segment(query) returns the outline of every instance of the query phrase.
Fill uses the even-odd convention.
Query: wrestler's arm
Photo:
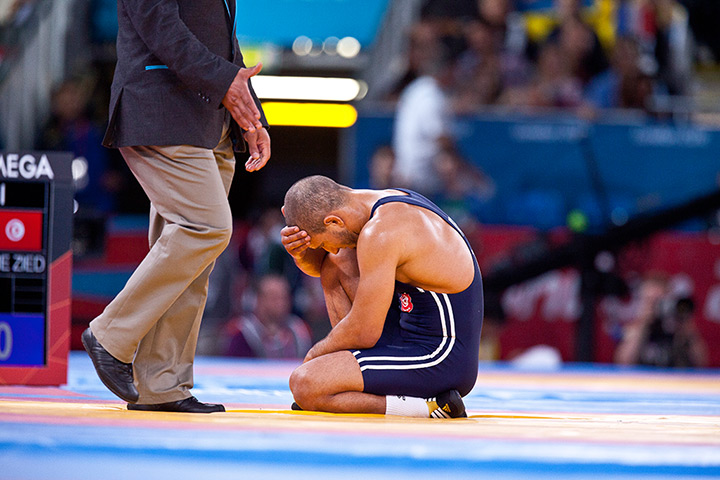
[[[374,221],[363,229],[357,243],[357,255],[359,271],[359,282],[354,301],[349,313],[339,321],[327,336],[316,344],[307,354],[305,361],[330,353],[350,349],[369,348],[375,345],[382,333],[388,310],[391,304],[394,291],[396,269],[398,265],[403,251],[402,236],[398,234],[398,228],[384,229],[381,221]]]

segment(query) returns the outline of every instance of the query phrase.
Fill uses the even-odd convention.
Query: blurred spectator
[[[482,211],[493,199],[495,195],[495,185],[484,173],[464,160],[456,150],[451,148],[442,148],[435,160],[435,166],[440,183],[440,189],[433,198],[434,202],[452,218],[469,237],[473,237],[473,233],[478,227],[478,223],[482,218]]]
[[[439,42],[431,47],[435,54],[423,64],[420,77],[411,82],[402,93],[397,105],[393,137],[393,146],[396,156],[394,175],[398,186],[406,187],[423,194],[430,195],[438,189],[437,180],[433,165],[434,159],[443,146],[451,143],[451,126],[453,119],[448,96],[448,92],[453,82],[453,60]]]
[[[583,22],[578,18],[572,17],[560,26],[558,36],[558,41],[562,49],[566,61],[570,62],[570,67],[574,75],[584,84],[608,67],[607,59],[598,39],[591,27]]]
[[[592,107],[600,109],[625,108],[635,108],[646,109],[650,102],[650,98],[653,92],[653,86],[651,77],[641,59],[637,42],[632,37],[619,37],[616,42],[611,59],[611,68],[594,78],[587,87],[585,95],[587,101]]]
[[[241,302],[243,288],[248,276],[246,271],[241,267],[238,252],[238,235],[234,234],[230,244],[216,260],[208,281],[208,293],[198,337],[197,350],[197,355],[223,355],[226,344],[224,340],[223,330],[227,321],[242,309]],[[234,229],[236,233],[238,229]]]
[[[528,42],[524,21],[521,15],[513,9],[513,3],[509,0],[477,0],[478,17],[466,24],[465,31],[467,50],[462,54],[459,64],[458,78],[460,85],[460,99],[457,103],[462,113],[475,105],[490,105],[497,102],[505,89],[526,85],[530,79],[531,67],[528,56]]]
[[[641,110],[649,113],[653,106],[651,103],[653,92],[653,79],[647,74],[639,69],[622,78],[620,86],[620,108]]]
[[[635,20],[628,25],[631,34],[638,38],[640,45],[640,54],[646,64],[653,69],[652,73],[656,75],[670,95],[682,95],[687,93],[692,67],[691,37],[687,11],[675,0],[636,0],[633,5],[634,12],[630,13]]]
[[[524,20],[520,14],[514,10],[513,0],[477,0],[477,7],[479,19],[490,27],[495,42],[503,56],[514,61],[522,62],[526,55],[526,50],[528,46],[528,42]]]
[[[475,111],[481,106],[494,104],[501,95],[505,82],[503,69],[504,65],[499,46],[490,26],[482,20],[474,20],[469,22],[465,28],[466,39],[468,47],[459,57],[457,68],[457,87],[454,96],[454,112],[459,113],[469,113]]]
[[[382,145],[375,150],[370,160],[369,167],[369,187],[372,189],[383,189],[392,188],[395,184],[393,175],[393,171],[395,163],[395,155],[391,145]]]
[[[51,117],[41,134],[38,144],[40,149],[68,151],[73,153],[76,158],[75,171],[87,169],[86,175],[77,179],[75,198],[79,204],[81,214],[87,213],[104,215],[115,211],[115,195],[122,183],[122,176],[112,167],[108,152],[101,144],[105,129],[93,121],[89,106],[91,89],[94,79],[87,77],[66,80],[52,94],[52,110]]]
[[[576,108],[582,104],[582,86],[580,81],[573,75],[569,64],[565,59],[561,48],[557,43],[547,42],[541,49],[538,60],[536,74],[529,86],[508,90],[500,101],[508,106],[521,107],[525,106],[536,107]]]
[[[547,41],[556,43],[560,46],[564,61],[568,63],[571,74],[578,79],[585,85],[595,76],[605,70],[608,66],[608,61],[602,46],[593,28],[583,20],[581,13],[581,0],[556,0],[556,7],[559,24],[550,35]]]
[[[497,37],[493,33],[493,29],[487,22],[479,18],[470,20],[464,25],[463,29],[466,45],[466,49],[458,56],[457,67],[458,80],[462,81],[473,75],[476,70],[490,58],[499,57],[500,47]]]
[[[694,320],[694,302],[689,298],[677,298],[669,292],[667,277],[659,275],[652,275],[644,279],[640,287],[638,312],[636,318],[625,328],[622,339],[615,352],[615,363],[627,365],[636,364],[663,367],[702,367],[708,365],[708,354],[707,347],[700,335]]]
[[[248,233],[246,241],[243,246],[240,254],[242,266],[257,278],[267,274],[277,274],[285,276],[291,284],[295,288],[300,272],[286,252],[280,241],[280,230],[286,225],[279,207],[272,207],[265,210],[253,225]]]
[[[413,27],[408,55],[408,71],[389,98],[395,100],[415,79],[428,76],[428,65],[437,65],[438,52],[444,50],[458,59],[454,74],[448,73],[444,93],[451,96],[451,110],[457,114],[470,114],[487,105],[504,105],[514,107],[577,109],[576,114],[595,113],[596,109],[615,108],[637,109],[648,113],[684,111],[688,104],[668,95],[687,95],[693,58],[689,10],[696,11],[695,0],[617,0],[617,4],[602,0],[553,0],[549,15],[521,13],[513,0],[454,0],[450,2],[427,0],[421,10],[422,20]],[[405,167],[405,154],[396,149],[398,157],[396,173]],[[620,56],[634,48],[635,63]],[[635,38],[636,45],[629,48],[627,38]],[[613,52],[611,73],[608,52]],[[587,103],[583,98],[584,89],[587,93]]]
[[[454,55],[465,49],[463,34],[463,25],[470,19],[476,16],[475,7],[473,0],[428,0],[420,13],[422,23],[430,25],[438,38],[441,38],[445,47]]]
[[[398,100],[400,96],[407,86],[420,76],[425,69],[427,64],[433,61],[437,54],[437,50],[440,46],[438,34],[431,22],[426,21],[419,22],[412,26],[410,31],[407,36],[407,64],[404,75],[398,80],[385,99],[394,102]]]
[[[302,359],[311,346],[311,338],[309,330],[303,320],[291,313],[292,299],[289,284],[284,277],[277,275],[265,275],[258,282],[254,311],[245,313],[229,321],[225,327],[224,332],[228,345],[224,354],[231,356],[259,358],[269,358]]]

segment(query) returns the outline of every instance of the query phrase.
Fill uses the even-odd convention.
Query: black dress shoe
[[[93,364],[98,375],[101,380],[108,389],[123,400],[129,402],[136,402],[139,396],[133,382],[133,373],[132,364],[128,364],[121,362],[112,356],[97,340],[90,329],[88,327],[83,333],[81,339],[84,347],[92,360]]]
[[[179,401],[156,404],[139,404],[129,403],[127,406],[128,410],[149,411],[179,412],[190,413],[202,413],[225,412],[224,406],[220,404],[215,404],[203,403],[199,401],[193,396]]]

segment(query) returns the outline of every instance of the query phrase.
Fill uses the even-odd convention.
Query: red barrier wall
[[[647,240],[624,249],[617,260],[618,271],[632,289],[643,275],[650,272],[661,272],[669,275],[672,289],[694,299],[696,306],[696,323],[709,349],[711,366],[720,367],[720,349],[713,347],[720,344],[720,242],[704,233],[667,232],[654,236]],[[500,337],[500,358],[509,359],[531,346],[542,344],[556,347],[565,361],[574,361],[576,328],[581,308],[579,292],[580,276],[576,270],[570,268],[551,272],[508,289],[503,293],[502,302],[507,318]],[[612,362],[613,354],[623,325],[633,318],[638,303],[632,294],[626,298],[608,296],[599,301],[596,309],[595,362]],[[485,274],[490,272],[494,263],[507,256],[512,249],[522,245],[533,237],[532,230],[514,228],[490,227],[477,234],[474,241],[480,262]]]

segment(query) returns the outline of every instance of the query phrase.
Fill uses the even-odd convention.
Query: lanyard
[[[231,42],[232,46],[231,49],[233,57],[234,59],[234,50],[236,30],[236,19],[232,17],[231,11],[229,7],[228,0],[224,0],[224,1],[228,15],[229,18],[232,23],[232,27]],[[237,9],[237,3],[236,5],[236,11]],[[235,1],[237,0],[233,0],[231,1]]]

